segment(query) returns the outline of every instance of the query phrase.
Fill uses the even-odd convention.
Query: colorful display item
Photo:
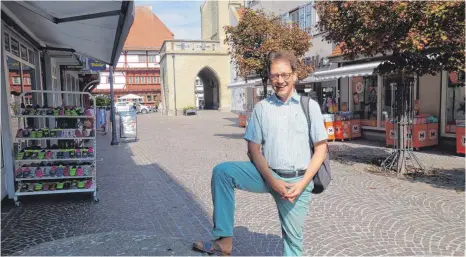
[[[458,154],[465,154],[465,146],[466,142],[465,131],[465,125],[463,120],[463,123],[457,123],[456,128],[456,150]]]
[[[433,146],[438,145],[438,122],[437,118],[432,116],[426,115],[419,115],[415,117],[412,125],[408,128],[408,132],[406,144],[412,147],[417,150],[424,147]],[[396,127],[393,121],[387,122],[385,126],[386,130],[386,145],[390,146],[394,145],[397,138],[397,134]]]

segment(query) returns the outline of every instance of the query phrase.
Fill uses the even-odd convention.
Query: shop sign
[[[359,126],[359,125],[356,124],[352,126],[352,132],[355,133],[359,133],[359,129],[360,131]]]
[[[436,139],[437,137],[437,133],[436,129],[431,129],[429,133],[429,138],[432,139]]]
[[[396,130],[392,129],[391,128],[389,136],[391,140],[392,138],[392,140],[396,138],[395,135],[395,131]]]
[[[328,127],[327,130],[328,134],[330,135],[334,135],[334,128],[332,127]]]
[[[426,132],[424,130],[420,130],[418,134],[418,137],[419,141],[424,141],[426,137]]]
[[[89,58],[88,60],[88,64],[89,70],[95,71],[99,71],[106,70],[106,64],[102,62]]]

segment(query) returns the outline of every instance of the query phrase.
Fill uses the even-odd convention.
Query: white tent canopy
[[[39,48],[55,50],[60,49],[78,53],[101,61],[115,66],[118,61],[119,57],[130,28],[134,20],[134,5],[133,1],[2,1],[1,5],[2,15],[2,20],[5,15],[18,25],[27,37],[31,38],[37,43]]]
[[[142,99],[144,98],[137,95],[133,94],[129,94],[119,97],[120,100],[131,99]]]

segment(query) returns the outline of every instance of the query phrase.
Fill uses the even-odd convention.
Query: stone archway
[[[208,109],[212,109],[222,111],[230,111],[230,93],[227,87],[232,73],[228,48],[222,45],[219,41],[177,40],[165,41],[161,49],[161,58],[160,62],[161,78],[161,86],[163,97],[163,113],[169,115],[179,115],[183,113],[183,109],[188,108],[197,107],[200,94],[204,94],[202,105]],[[196,85],[196,77],[206,85],[202,87]]]
[[[202,68],[197,75],[202,82],[203,88],[203,109],[218,110],[220,103],[220,99],[219,90],[220,84],[219,79],[215,72],[210,67],[206,66],[207,67]]]

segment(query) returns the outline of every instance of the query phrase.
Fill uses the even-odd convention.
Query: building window
[[[139,84],[139,77],[134,77],[134,84]]]
[[[148,102],[151,102],[152,100],[152,96],[151,95],[147,95],[146,97]]]
[[[133,84],[133,77],[128,77],[128,82],[129,84]]]
[[[147,60],[147,56],[145,55],[138,55],[138,58],[139,62],[144,62],[144,64]]]
[[[160,77],[155,77],[156,81],[154,82],[158,84],[160,83]]]
[[[145,84],[146,82],[146,77],[141,77],[141,84]]]
[[[148,62],[152,63],[156,63],[156,56],[154,55],[149,55],[148,58]]]
[[[10,38],[8,33],[4,33],[4,42],[5,50],[9,52],[10,50]]]
[[[21,81],[20,77],[15,77],[17,76],[13,77],[12,76],[13,84],[18,85],[22,84],[21,83]]]
[[[291,12],[290,13],[290,19],[292,23],[299,25],[299,9],[296,10]]]

